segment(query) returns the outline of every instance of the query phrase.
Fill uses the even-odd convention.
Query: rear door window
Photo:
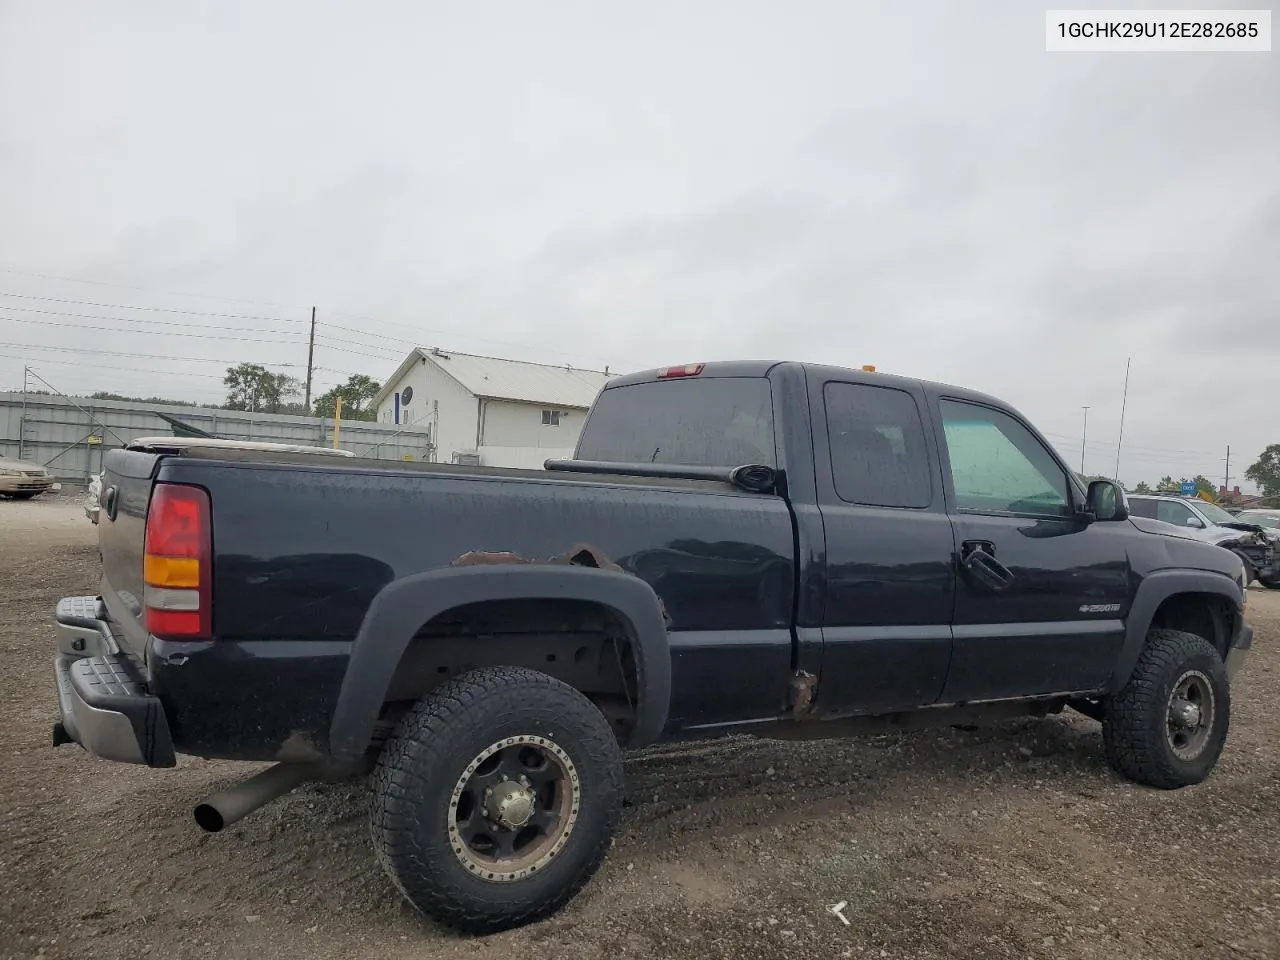
[[[650,463],[687,466],[728,467],[756,464],[776,467],[771,388],[768,379],[756,377],[709,377],[647,382],[602,390],[590,413],[575,455],[577,459],[619,463]]]
[[[1152,519],[1157,519],[1158,515],[1157,508],[1157,501],[1146,499],[1134,498],[1129,500],[1130,514],[1137,516]]]
[[[894,388],[829,381],[823,389],[834,487],[840,499],[849,503],[885,507],[924,508],[932,502],[932,490],[922,421],[914,398],[907,392]]]

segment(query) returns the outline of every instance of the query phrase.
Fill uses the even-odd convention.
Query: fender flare
[[[1232,602],[1237,611],[1243,600],[1239,585],[1227,576],[1206,571],[1180,570],[1162,570],[1150,574],[1141,581],[1129,610],[1125,625],[1125,638],[1115,669],[1108,687],[1108,692],[1115,693],[1122,689],[1128,681],[1140,655],[1156,611],[1164,601],[1175,595],[1193,593],[1216,594]]]
[[[598,603],[615,611],[631,628],[637,675],[636,721],[628,745],[641,746],[657,740],[666,724],[671,695],[671,663],[663,609],[656,594],[646,582],[628,574],[585,566],[496,565],[455,567],[412,575],[389,583],[375,596],[357,633],[330,726],[330,752],[339,759],[357,759],[366,753],[400,659],[420,627],[451,608],[487,601],[530,599],[565,599]]]

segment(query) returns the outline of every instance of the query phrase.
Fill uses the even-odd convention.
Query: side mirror
[[[1185,522],[1186,526],[1199,529],[1204,529],[1204,524],[1199,519],[1193,516],[1194,517],[1188,517]]]
[[[1124,491],[1118,484],[1105,480],[1094,480],[1089,484],[1086,501],[1086,510],[1099,522],[1127,520],[1130,514]]]

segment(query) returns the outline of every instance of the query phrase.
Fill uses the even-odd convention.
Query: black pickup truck
[[[97,757],[167,768],[178,754],[278,763],[196,807],[199,825],[215,831],[308,778],[371,774],[371,831],[378,855],[401,892],[423,913],[469,931],[497,930],[551,914],[587,882],[605,855],[623,805],[621,750],[665,740],[744,732],[785,738],[842,736],[863,727],[1058,713],[1067,705],[1101,722],[1104,754],[1124,777],[1166,790],[1203,781],[1217,762],[1228,732],[1231,677],[1251,645],[1241,561],[1231,552],[1130,514],[1121,488],[1103,480],[1087,488],[1017,411],[983,394],[914,380],[803,363],[726,362],[669,368],[615,379],[599,394],[572,459],[535,471],[367,461],[154,441],[107,455],[101,503],[101,595],[63,599],[57,610],[60,713],[54,743],[77,742]]]

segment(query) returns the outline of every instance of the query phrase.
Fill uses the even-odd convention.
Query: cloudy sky
[[[1202,472],[1221,482],[1228,443],[1234,481],[1280,429],[1280,54],[1046,54],[1043,5],[1018,2],[720,2],[250,2],[0,2],[0,390],[20,386],[25,363],[65,392],[108,390],[216,401],[227,362],[252,359],[299,373],[311,304],[319,307],[318,388],[360,371],[385,379],[414,342],[480,353],[621,370],[704,359],[787,358],[860,365],[985,389],[1019,406],[1078,464],[1084,405],[1089,405],[1087,471],[1114,468],[1126,357],[1134,358],[1120,474],[1127,481]]]

